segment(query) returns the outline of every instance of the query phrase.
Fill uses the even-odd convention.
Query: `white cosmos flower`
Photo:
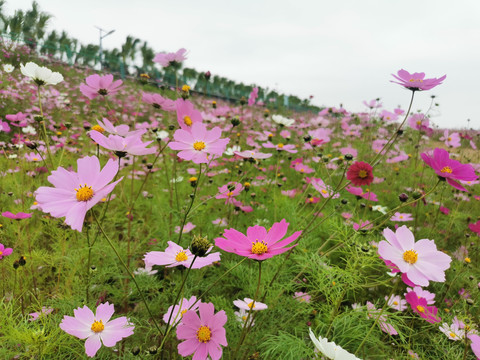
[[[36,133],[36,131],[34,127],[29,125],[30,126],[23,127],[22,130],[23,133],[31,135],[35,135]]]
[[[63,76],[57,72],[53,72],[49,69],[45,67],[42,67],[32,62],[28,62],[27,64],[20,66],[22,74],[33,79],[35,83],[39,86],[44,85],[56,85],[64,80]]]
[[[7,73],[11,73],[15,68],[13,65],[9,64],[4,64],[3,66],[3,70]]]
[[[310,337],[314,344],[317,349],[325,356],[329,359],[334,360],[362,360],[354,355],[350,353],[334,343],[335,342],[329,342],[328,339],[320,337],[317,339],[313,333],[311,329],[309,331]]]
[[[284,117],[281,115],[275,114],[277,115],[272,115],[272,119],[275,123],[289,127],[295,123],[295,120]]]
[[[233,147],[227,147],[226,151],[224,153],[225,155],[229,155],[230,156],[234,155],[234,152],[237,151],[241,151],[241,150],[240,146],[236,145],[231,146]]]
[[[372,205],[372,210],[374,211],[378,211],[382,213],[382,214],[386,214],[388,210],[388,208],[383,206],[377,205],[373,206]]]

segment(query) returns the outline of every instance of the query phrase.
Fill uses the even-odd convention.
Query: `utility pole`
[[[102,70],[103,64],[103,54],[102,43],[102,39],[115,32],[115,30],[107,31],[97,26],[95,26],[99,31],[99,50],[100,66],[100,70]],[[106,33],[102,35],[103,32],[105,32]]]

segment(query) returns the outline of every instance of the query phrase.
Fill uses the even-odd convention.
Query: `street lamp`
[[[100,66],[100,70],[102,70],[103,62],[102,39],[115,32],[115,30],[107,31],[97,26],[95,26],[99,31],[99,50]],[[102,35],[102,32],[106,32],[106,33]]]

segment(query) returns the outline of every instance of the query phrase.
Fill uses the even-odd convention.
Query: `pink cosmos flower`
[[[226,218],[217,218],[217,219],[212,221],[212,224],[220,226],[227,226],[228,223]]]
[[[331,196],[334,200],[340,196],[339,192],[332,195],[333,191],[331,187],[325,184],[321,178],[312,178],[310,179],[311,181],[310,182],[315,189],[323,196],[321,197],[327,198]],[[307,181],[308,183],[308,178]]]
[[[16,220],[20,220],[32,217],[32,215],[31,213],[27,213],[19,212],[15,214],[12,213],[8,211],[1,213],[2,216],[11,219]]]
[[[176,63],[178,64],[187,59],[185,55],[187,51],[185,48],[180,48],[177,52],[173,53],[160,53],[156,54],[153,60],[155,62],[160,63],[163,67],[167,67]]]
[[[176,108],[175,101],[171,100],[172,99],[165,98],[158,94],[152,93],[144,93],[146,92],[142,93],[142,101],[148,104],[152,104],[154,108],[161,109],[167,111],[174,111]]]
[[[272,154],[263,153],[254,151],[255,150],[247,150],[243,151],[234,151],[234,154],[244,158],[261,159],[271,158]]]
[[[413,221],[413,218],[411,214],[406,213],[402,213],[396,212],[390,219],[390,221],[401,222]]]
[[[209,355],[212,360],[219,360],[222,356],[222,350],[220,346],[228,346],[224,326],[227,320],[227,316],[223,310],[216,313],[212,303],[201,303],[199,306],[199,317],[195,311],[189,310],[182,316],[181,324],[177,326],[176,332],[178,340],[186,340],[178,345],[178,351],[181,356],[185,357],[194,354],[193,359],[198,360],[206,360]]]
[[[247,236],[234,229],[228,229],[224,230],[224,238],[219,237],[215,239],[215,245],[225,251],[234,253],[238,255],[261,261],[279,254],[286,252],[297,244],[287,248],[284,247],[297,239],[301,235],[302,231],[297,231],[290,236],[282,240],[286,234],[288,229],[289,224],[283,219],[279,223],[274,223],[268,232],[264,227],[257,225],[247,228]]]
[[[435,148],[432,154],[422,153],[421,156],[425,163],[433,169],[438,176],[445,179],[450,185],[459,190],[463,191],[467,191],[464,187],[455,180],[473,181],[478,178],[473,167],[469,164],[462,164],[458,161],[449,158],[449,154],[446,150],[439,148]]]
[[[217,199],[225,199],[225,204],[232,203],[233,203],[234,197],[239,195],[244,188],[242,184],[237,182],[229,182],[229,183],[218,188],[219,193],[214,197]]]
[[[164,314],[163,319],[164,323],[169,323],[170,318],[170,323],[173,327],[179,322],[180,322],[184,314],[189,310],[195,311],[201,303],[199,300],[197,303],[197,299],[194,295],[188,300],[185,298],[181,299],[178,305],[173,305],[168,308],[167,313]]]
[[[208,130],[205,124],[198,122],[193,124],[190,132],[179,128],[174,134],[175,142],[171,142],[167,145],[173,150],[180,150],[177,156],[185,160],[192,160],[195,164],[207,163],[214,157],[218,157],[222,155],[226,148],[226,145],[229,143],[230,139],[220,139],[221,133],[221,129],[215,126],[212,130]]]
[[[368,221],[360,221],[360,223],[355,223],[353,224],[353,228],[355,231],[362,230],[368,230],[372,228],[373,226],[374,225],[370,223],[370,221],[366,220]]]
[[[69,334],[77,337],[80,339],[86,339],[85,346],[86,354],[90,357],[94,357],[97,352],[100,348],[102,344],[107,347],[113,347],[116,343],[133,334],[134,326],[126,317],[120,317],[110,321],[111,317],[114,312],[114,305],[107,302],[98,306],[95,314],[86,306],[74,310],[74,317],[69,316],[65,316],[60,324],[60,328]]]
[[[48,181],[55,187],[41,187],[36,190],[35,194],[38,208],[44,212],[49,213],[54,217],[65,217],[65,223],[71,226],[75,230],[81,233],[86,212],[110,193],[121,179],[109,184],[118,172],[118,165],[117,161],[110,159],[101,171],[100,168],[100,162],[96,156],[86,157],[77,160],[77,164],[78,172],[68,171],[61,166],[49,176]]]
[[[330,136],[332,134],[332,130],[327,128],[321,128],[317,129],[308,131],[308,133],[311,137],[312,139],[310,143],[315,146],[322,145],[327,143],[331,141]]]
[[[5,248],[3,244],[0,243],[0,260],[4,257],[12,254],[13,250],[12,248]]]
[[[112,122],[110,122],[107,118],[103,118],[103,121],[98,119],[98,125],[92,127],[92,131],[97,131],[103,134],[104,130],[111,134],[120,136],[125,137],[133,136],[138,134],[142,134],[146,131],[138,130],[130,132],[129,126],[125,124],[114,126]]]
[[[190,132],[194,123],[201,123],[203,119],[200,111],[196,110],[191,102],[187,100],[180,98],[175,101],[175,106],[177,113],[177,120],[179,125],[182,129]]]
[[[184,249],[180,246],[172,241],[168,241],[168,246],[164,252],[158,251],[152,251],[145,254],[144,259],[146,265],[165,265],[168,267],[183,266],[187,268],[191,266],[194,256],[189,249]],[[207,253],[208,255],[204,257],[197,257],[191,268],[194,269],[198,269],[212,264],[213,262],[220,261],[220,252],[209,253],[213,248],[212,246]]]
[[[275,145],[269,141],[265,142],[267,143],[262,144],[263,147],[268,148],[274,148],[278,151],[286,151],[290,153],[297,153],[297,150],[295,150],[295,145],[291,144],[284,145],[283,143],[279,143]]]
[[[7,132],[7,133],[11,131],[11,129],[8,123],[6,122],[4,122],[0,120],[0,132]]]
[[[367,300],[366,304],[368,312],[367,311],[367,316],[370,318],[376,319],[378,316],[378,324],[381,330],[386,333],[390,335],[398,335],[398,333],[395,328],[391,324],[387,323],[387,315],[388,314],[384,313],[380,315],[381,309],[376,309],[375,305]]]
[[[239,309],[243,309],[249,311],[251,310],[258,311],[267,309],[269,307],[265,304],[257,301],[254,302],[253,299],[248,298],[244,298],[244,300],[237,300],[233,301],[234,305],[238,307]]]
[[[105,148],[113,151],[119,156],[123,156],[127,154],[134,155],[143,155],[152,154],[156,152],[156,148],[148,148],[146,147],[154,141],[142,142],[141,137],[146,130],[142,130],[142,131],[134,133],[133,135],[127,137],[123,137],[118,135],[110,135],[106,137],[101,133],[97,131],[90,131],[89,135],[91,139],[101,146]]]
[[[294,165],[294,170],[300,172],[300,173],[309,174],[315,172],[315,170],[306,165],[302,163],[298,163]]]
[[[424,130],[424,129],[429,127],[429,118],[427,117],[423,114],[417,114],[419,113],[411,115],[408,119],[408,123],[411,128],[417,130]]]
[[[465,334],[465,332],[459,328],[458,324],[457,323],[453,323],[450,325],[446,324],[448,323],[443,323],[439,328],[440,331],[446,335],[449,339],[454,341],[458,341],[464,338]]]
[[[188,233],[196,227],[197,226],[190,222],[186,223],[188,224],[185,224],[182,230],[182,233]],[[180,226],[175,226],[175,233],[180,233]]]
[[[254,105],[256,100],[258,97],[258,93],[259,89],[258,87],[254,87],[251,92],[249,96],[248,103],[249,106],[253,106]]]
[[[411,74],[405,70],[402,69],[397,72],[397,76],[392,74],[393,77],[399,81],[399,82],[391,80],[391,82],[399,84],[410,90],[414,91],[418,91],[429,90],[441,84],[446,77],[446,75],[439,78],[425,79],[425,73],[415,73]]]
[[[28,320],[32,322],[38,320],[41,316],[45,316],[53,312],[53,308],[43,306],[41,310],[42,311],[36,312],[31,313],[28,315],[32,317]]]
[[[88,76],[85,80],[86,84],[82,83],[80,86],[80,90],[88,99],[93,99],[101,95],[101,96],[112,95],[118,92],[123,82],[120,80],[113,81],[113,75],[109,74],[102,76],[96,74]]]
[[[472,335],[468,335],[468,337],[471,341],[471,348],[477,359],[480,358],[480,336],[476,334],[470,334]]]
[[[440,141],[444,141],[444,142],[447,147],[457,148],[461,146],[461,139],[459,133],[455,132],[450,134],[448,129],[444,129],[444,136],[439,139]]]
[[[311,297],[309,294],[302,292],[295,292],[294,295],[294,299],[295,299],[300,302],[310,303],[311,299]]]
[[[438,309],[434,306],[428,306],[426,299],[417,296],[416,292],[410,292],[405,295],[406,300],[410,305],[412,310],[423,318],[430,323],[441,322],[441,318],[437,315]]]
[[[5,115],[6,120],[10,121],[10,125],[12,125],[18,127],[25,127],[27,126],[29,122],[27,116],[28,118],[28,114],[25,114],[21,112],[16,113],[18,114],[9,114]]]
[[[445,282],[445,270],[450,267],[451,257],[444,253],[437,250],[434,240],[422,239],[416,242],[413,234],[405,225],[398,228],[395,233],[387,227],[383,232],[383,234],[387,241],[382,240],[378,246],[378,254],[385,260],[390,261],[397,266],[401,273],[405,273],[410,281],[417,285],[424,286],[428,286],[429,281]]]

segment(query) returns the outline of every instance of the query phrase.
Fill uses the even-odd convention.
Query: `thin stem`
[[[262,261],[258,261],[259,266],[259,270],[258,281],[256,290],[251,307],[249,303],[250,310],[248,313],[247,318],[242,329],[242,333],[241,334],[240,339],[236,347],[234,354],[234,359],[237,358],[237,355],[247,335],[248,331],[251,326],[249,326],[249,320],[254,310],[253,310],[255,306],[255,302],[257,301],[259,293],[261,281],[261,269]]]
[[[42,118],[41,122],[42,126],[43,133],[47,150],[48,157],[52,168],[54,167],[52,155],[50,149],[48,137],[45,122],[45,120],[42,107],[41,98],[40,86],[37,87],[38,100],[39,104],[40,114]]]
[[[159,333],[163,336],[163,333],[160,328],[153,315],[149,307],[145,297],[138,284],[133,274],[127,266],[121,257],[117,250],[108,236],[105,232],[97,218],[94,212],[93,214],[96,222],[101,232],[102,233],[112,249],[122,265],[134,283],[138,291],[142,298],[142,300],[150,317]]]

